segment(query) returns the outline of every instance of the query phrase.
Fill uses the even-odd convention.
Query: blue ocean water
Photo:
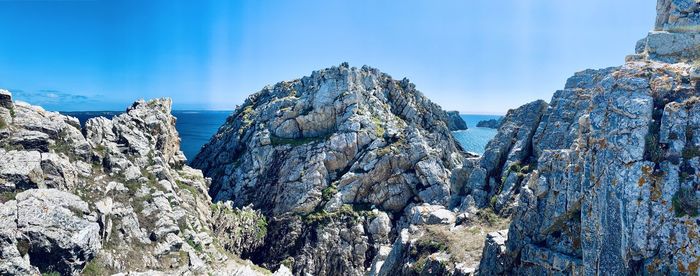
[[[176,127],[181,137],[181,148],[188,160],[192,160],[196,155],[202,146],[215,134],[218,129],[225,121],[232,111],[179,111],[177,110],[172,112],[177,119]],[[469,128],[468,130],[453,132],[454,138],[458,140],[465,150],[471,152],[478,154],[482,154],[486,145],[496,134],[496,130],[487,128],[478,128],[474,126],[481,120],[496,119],[501,116],[487,115],[461,115],[466,122]],[[101,116],[110,118],[123,112],[103,111],[97,112],[61,112],[64,114],[78,118],[83,125],[89,118]]]
[[[189,161],[192,160],[196,155],[204,144],[208,142],[211,137],[215,134],[218,129],[225,121],[232,111],[194,111],[176,110],[171,113],[177,118],[176,127],[181,138],[181,149]],[[124,112],[104,111],[88,112],[60,112],[63,114],[75,117],[83,124],[90,118],[102,116],[110,119],[115,116]]]
[[[476,115],[462,114],[461,116],[467,124],[468,128],[467,130],[459,131],[454,131],[453,135],[466,151],[482,155],[487,144],[497,133],[497,129],[484,128],[476,127],[476,125],[479,121],[493,119],[497,119],[503,116],[493,115]]]

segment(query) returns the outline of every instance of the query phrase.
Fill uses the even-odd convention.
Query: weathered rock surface
[[[501,126],[503,119],[504,118],[500,118],[498,119],[493,119],[481,121],[478,122],[476,126],[478,127],[489,128],[497,129]]]
[[[452,170],[460,167],[466,154],[451,136],[447,113],[426,98],[406,79],[400,81],[369,67],[356,68],[343,65],[314,72],[311,76],[266,87],[261,91],[252,95],[233,114],[191,164],[212,178],[211,195],[215,200],[230,200],[238,207],[251,205],[268,217],[270,224],[264,244],[244,255],[271,268],[283,262],[296,273],[307,273],[317,275],[363,275],[384,246],[389,246],[396,235],[395,225],[384,220],[381,231],[377,230],[374,216],[378,213],[392,213],[393,223],[409,212],[408,206],[413,203],[426,203],[445,206],[452,198]],[[446,210],[435,219],[454,223],[455,215]]]
[[[448,120],[447,118],[447,123],[449,130],[453,131],[464,130],[468,129],[468,127],[466,123],[460,115],[458,111],[449,111],[448,113],[447,111]]]
[[[79,120],[23,103],[13,103],[9,92],[2,90],[0,96],[0,275],[24,275],[57,272],[63,275],[103,275],[115,273],[179,275],[184,274],[247,275],[267,273],[262,269],[240,260],[219,246],[233,244],[241,247],[242,240],[248,240],[250,229],[264,229],[267,221],[253,213],[232,208],[223,203],[213,205],[207,193],[209,183],[200,172],[185,165],[185,158],[179,148],[179,140],[169,99],[138,101],[114,119],[96,118],[89,120],[81,130]],[[214,225],[224,227],[225,231],[215,231]],[[227,210],[224,216],[220,210]]]
[[[555,93],[531,140],[533,150],[529,152],[530,168],[520,171],[521,184],[517,186],[517,198],[512,207],[513,220],[504,243],[501,233],[488,238],[479,270],[483,275],[541,275],[546,274],[591,275],[601,274],[620,275],[644,274],[661,275],[697,275],[700,271],[700,216],[700,181],[697,176],[700,154],[700,114],[698,80],[693,77],[698,55],[690,49],[700,48],[700,41],[689,38],[698,36],[698,2],[690,0],[660,0],[656,32],[652,32],[639,46],[637,55],[628,57],[624,66],[599,70],[586,70],[569,79],[564,90]],[[504,192],[513,193],[508,175],[497,186],[498,194],[493,201],[497,209]],[[477,168],[471,174],[477,173],[478,185],[485,174]]]

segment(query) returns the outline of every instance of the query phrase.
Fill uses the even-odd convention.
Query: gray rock
[[[66,274],[77,274],[87,262],[93,258],[102,247],[99,234],[100,228],[95,217],[90,215],[88,204],[75,195],[52,189],[34,189],[17,194],[17,231],[21,232],[22,238],[27,238],[29,243],[28,254],[32,265],[37,267],[42,271],[54,271]]]
[[[460,115],[458,111],[451,111],[447,112],[448,119],[447,124],[450,131],[466,130],[468,127],[466,123]]]
[[[656,30],[660,31],[683,32],[699,32],[698,24],[700,24],[700,3],[693,0],[659,0],[657,6]]]
[[[269,86],[251,96],[237,109],[192,162],[193,166],[200,169],[213,180],[209,191],[216,200],[230,200],[238,207],[252,205],[270,218],[272,226],[297,216],[319,218],[350,215],[357,218],[356,222],[343,224],[322,219],[323,230],[313,230],[316,226],[306,220],[300,221],[298,233],[317,233],[332,236],[347,232],[358,240],[347,243],[359,254],[375,255],[383,242],[388,244],[385,221],[370,220],[359,209],[373,205],[381,212],[401,213],[412,200],[439,205],[448,205],[453,195],[452,170],[460,167],[466,155],[451,135],[449,115],[421,94],[407,79],[396,80],[372,67],[354,68],[343,65],[314,72],[310,76]],[[318,245],[301,244],[286,251],[289,246],[267,239],[258,256],[275,267],[287,255],[295,260],[294,273],[330,274],[363,274],[371,260],[366,262],[348,252],[336,252],[347,259],[326,260],[326,241],[300,240]],[[372,225],[372,234],[380,236],[373,244],[363,241],[368,234],[353,229],[359,225]],[[277,231],[292,231],[288,228],[272,227],[267,236],[281,235]],[[446,221],[454,223],[454,215]],[[309,248],[307,253],[299,248]]]
[[[479,121],[476,126],[479,127],[486,128],[490,128],[497,129],[501,126],[503,118],[502,117],[498,119],[494,119]]]
[[[506,255],[506,247],[505,243],[508,235],[508,231],[499,231],[490,233],[487,235],[481,261],[479,267],[479,275],[505,275],[509,268],[511,260]]]
[[[14,107],[14,105],[12,101],[12,95],[10,91],[2,89],[0,89],[0,107],[7,109],[13,109]]]
[[[534,136],[531,159],[537,158],[536,167],[528,174],[524,174],[519,190],[512,221],[506,242],[487,241],[479,272],[488,275],[505,274],[528,275],[588,275],[603,274],[620,275],[653,273],[675,275],[698,274],[698,249],[692,245],[700,234],[695,224],[700,213],[700,200],[695,173],[700,165],[697,150],[700,145],[700,106],[697,99],[697,82],[692,78],[694,67],[687,61],[696,58],[698,29],[686,29],[688,23],[696,24],[697,2],[691,1],[659,0],[660,31],[651,33],[640,45],[644,48],[643,55],[628,60],[623,67],[584,71],[569,79],[565,90],[556,93]],[[512,192],[510,172],[497,190]]]

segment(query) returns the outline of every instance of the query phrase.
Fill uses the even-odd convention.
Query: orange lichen
[[[646,183],[646,179],[643,177],[641,177],[638,181],[638,186],[641,187]]]

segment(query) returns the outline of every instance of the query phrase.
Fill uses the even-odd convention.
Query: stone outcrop
[[[447,112],[448,119],[447,117],[447,123],[449,130],[453,131],[464,130],[468,129],[468,127],[466,123],[460,115],[458,111],[451,111]]]
[[[479,127],[486,128],[490,128],[497,129],[501,126],[503,117],[498,119],[494,119],[479,121],[476,126]]]
[[[231,222],[239,229],[265,229],[266,222],[248,211],[230,208],[230,203],[212,204],[207,192],[209,183],[200,172],[185,165],[185,158],[179,148],[180,141],[175,126],[175,119],[171,114],[171,102],[167,99],[135,102],[125,113],[110,120],[102,117],[88,120],[81,130],[79,120],[24,103],[11,102],[11,93],[0,89],[0,222],[0,275],[35,275],[55,272],[65,275],[106,275],[114,273],[142,273],[150,275],[197,274],[234,275],[250,275],[267,273],[264,269],[242,261],[220,246],[232,244],[238,245],[250,234],[246,231],[231,231]]]
[[[414,204],[425,203],[446,206],[453,196],[452,170],[462,166],[462,160],[467,156],[450,134],[448,114],[423,96],[407,79],[397,80],[370,67],[354,68],[342,63],[340,66],[313,72],[311,76],[266,87],[261,91],[252,95],[238,108],[191,163],[212,178],[211,195],[215,200],[230,200],[238,207],[250,205],[268,217],[269,227],[264,244],[248,251],[244,256],[271,268],[283,263],[292,267],[295,273],[321,275],[364,275],[370,263],[379,263],[382,248],[390,245],[396,235],[395,223],[408,214]],[[376,222],[378,217],[385,217],[387,212],[391,218]],[[447,218],[453,225],[455,218]]]
[[[487,238],[479,271],[484,275],[514,274],[519,275],[565,274],[582,275],[610,274],[615,275],[650,274],[675,275],[695,275],[700,273],[700,250],[698,246],[700,205],[700,181],[697,176],[700,153],[700,111],[698,95],[700,91],[696,71],[700,42],[693,38],[698,36],[698,2],[691,0],[660,0],[658,4],[659,15],[656,27],[637,47],[637,54],[627,57],[624,66],[597,70],[585,70],[569,79],[564,90],[556,92],[530,140],[532,149],[520,162],[520,185],[508,185],[512,172],[500,182],[495,178],[497,195],[493,201],[496,211],[504,193],[514,200],[510,213],[514,215],[505,242],[502,233]],[[476,168],[472,173],[481,185],[484,172]],[[517,171],[518,167],[506,166],[500,170]],[[529,160],[527,171],[522,169],[522,161]],[[510,131],[501,127],[498,137]],[[524,128],[531,129],[531,124],[522,124]],[[518,187],[514,194],[511,187]]]

